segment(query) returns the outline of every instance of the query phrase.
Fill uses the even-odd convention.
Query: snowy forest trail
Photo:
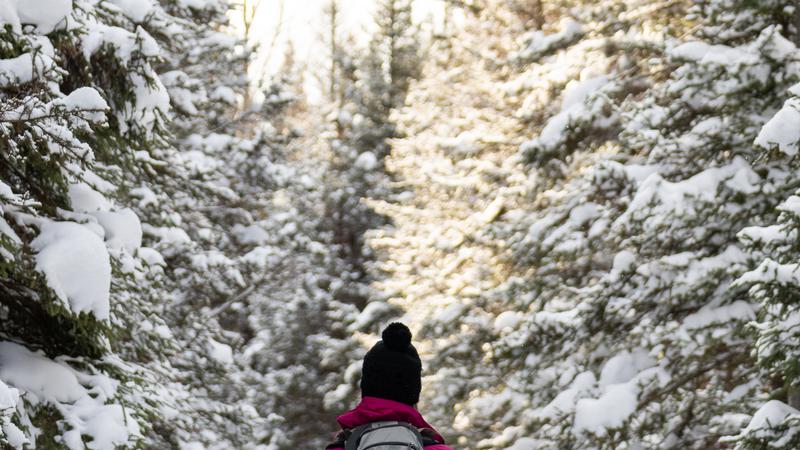
[[[467,442],[476,442],[486,437],[481,431],[471,434],[463,426],[457,431],[450,428],[464,394],[482,386],[499,385],[497,377],[477,365],[463,366],[463,360],[482,361],[484,338],[480,333],[465,333],[459,328],[460,318],[468,317],[476,325],[503,312],[488,297],[508,276],[504,244],[486,232],[500,215],[525,196],[517,143],[512,138],[523,134],[521,122],[510,113],[519,106],[499,88],[508,78],[492,67],[492,62],[507,57],[503,42],[486,27],[473,24],[460,39],[442,43],[432,49],[420,82],[413,83],[405,104],[394,116],[402,138],[391,140],[392,151],[384,163],[396,189],[402,193],[390,201],[370,200],[367,204],[390,219],[390,228],[368,232],[367,243],[376,250],[378,270],[381,276],[375,286],[393,303],[401,307],[423,341],[419,349],[431,376],[426,381],[422,408],[451,435],[462,435]],[[468,56],[471,48],[487,52],[475,57]]]
[[[421,412],[459,450],[630,449],[800,449],[800,276],[800,156],[800,9],[794,0],[479,0],[442,2],[439,18],[419,21],[412,0],[379,0],[363,43],[343,23],[343,1],[326,0],[319,50],[306,62],[287,45],[283,68],[267,86],[248,78],[258,57],[251,45],[256,2],[217,0],[0,0],[0,449],[64,449],[286,450],[324,447],[340,413],[358,401],[362,358],[385,324],[398,319],[409,324],[424,364]],[[323,93],[313,101],[306,91],[311,79]]]

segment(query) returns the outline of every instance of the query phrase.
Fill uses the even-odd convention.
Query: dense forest
[[[794,0],[442,0],[444,16],[440,23],[413,20],[413,0],[378,0],[368,40],[359,42],[341,20],[342,0],[325,0],[320,52],[311,63],[300,61],[289,46],[280,73],[265,84],[251,78],[259,48],[252,44],[252,2],[227,0],[0,0],[0,449],[322,449],[336,427],[336,416],[358,402],[362,358],[387,323],[398,319],[410,325],[423,365],[422,411],[456,449],[800,449],[800,5]],[[309,75],[321,86],[322,98],[312,101],[305,91]]]

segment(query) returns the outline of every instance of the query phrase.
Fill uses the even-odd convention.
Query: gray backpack
[[[381,422],[375,422],[363,425],[354,429],[345,442],[345,450],[407,450],[411,449],[418,450],[423,450],[424,447],[423,438],[418,429],[407,423],[394,421],[383,421]]]

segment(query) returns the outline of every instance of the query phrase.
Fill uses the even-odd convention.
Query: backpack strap
[[[372,424],[366,424],[355,428],[351,432],[347,437],[345,443],[344,450],[357,450],[358,445],[363,434],[369,429]]]
[[[429,428],[420,428],[419,431],[421,435],[424,448],[425,447],[440,444],[440,442],[436,440],[435,436],[434,431]]]
[[[351,434],[352,430],[348,429],[344,429],[337,433],[333,442],[329,443],[326,447],[326,449],[344,448],[347,440]]]

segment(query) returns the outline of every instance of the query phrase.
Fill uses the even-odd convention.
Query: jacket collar
[[[342,428],[351,429],[367,423],[379,421],[399,421],[408,423],[418,428],[428,428],[434,431],[436,439],[439,443],[444,443],[443,439],[433,427],[425,421],[421,414],[413,407],[403,403],[383,398],[364,396],[357,407],[341,415],[337,419]]]

